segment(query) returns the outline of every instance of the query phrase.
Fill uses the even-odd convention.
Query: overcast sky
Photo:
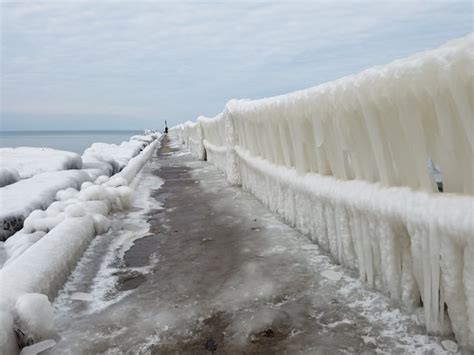
[[[128,129],[161,128],[165,119],[172,125],[204,115],[213,116],[221,111],[228,99],[267,97],[309,87],[353,73],[374,65],[384,64],[417,51],[434,48],[453,38],[460,37],[472,32],[473,9],[471,1],[298,1],[206,1],[165,2],[151,1],[17,1],[1,1],[1,130],[54,129]]]

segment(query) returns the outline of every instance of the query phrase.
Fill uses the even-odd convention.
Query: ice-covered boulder
[[[16,302],[14,312],[14,324],[16,336],[20,347],[25,347],[42,341],[50,338],[55,335],[53,316],[53,309],[46,295],[38,293],[26,293],[19,297]]]
[[[20,180],[21,178],[17,170],[13,168],[1,167],[0,168],[0,187],[2,187],[16,182]]]
[[[82,160],[80,155],[76,153],[48,148],[24,147],[18,147],[16,148],[0,148],[0,168],[6,168],[15,169],[19,174],[22,179],[31,177],[37,174],[44,172],[64,170],[75,169],[82,169]]]

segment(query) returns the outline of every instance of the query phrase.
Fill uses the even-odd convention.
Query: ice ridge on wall
[[[474,349],[474,193],[473,165],[474,115],[474,34],[452,41],[437,49],[421,53],[308,89],[281,96],[257,100],[233,100],[228,102],[223,112],[213,118],[199,118],[196,124],[201,126],[201,146],[208,160],[225,172],[230,182],[240,184],[329,252],[340,263],[359,272],[361,279],[388,294],[407,309],[423,304],[426,328],[430,332],[440,333],[450,324],[458,341],[467,348]],[[197,127],[187,124],[173,127],[169,133],[189,146],[188,138]],[[441,176],[445,194],[439,194],[437,185]],[[432,165],[440,168],[434,175]],[[200,142],[193,141],[195,151]]]

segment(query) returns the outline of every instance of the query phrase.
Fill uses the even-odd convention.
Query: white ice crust
[[[82,160],[80,155],[76,153],[48,148],[24,147],[19,147],[15,148],[0,148],[0,166],[3,168],[9,168],[17,171],[22,179],[31,177],[37,174],[44,172],[82,168]]]
[[[40,318],[45,319],[46,315],[38,312],[47,312],[47,306],[38,307],[39,303],[52,298],[63,284],[88,245],[95,235],[104,233],[110,228],[110,222],[107,217],[110,211],[128,208],[131,204],[133,191],[129,186],[136,175],[148,161],[159,144],[156,134],[151,137],[133,137],[131,141],[141,142],[142,151],[129,159],[121,171],[112,177],[105,175],[97,177],[81,170],[77,170],[43,173],[4,188],[0,190],[11,188],[16,185],[23,183],[25,190],[29,188],[42,188],[45,192],[37,199],[40,208],[28,213],[22,228],[4,243],[0,243],[0,283],[1,287],[0,310],[0,353],[11,354],[17,353],[18,349],[13,331],[14,327],[19,327],[33,337],[36,342],[45,339],[47,322],[35,322]],[[73,182],[65,183],[63,179],[50,179],[60,173],[69,175]],[[50,191],[44,190],[44,185],[52,181]],[[13,201],[16,191],[11,191]],[[95,181],[90,181],[93,176]]]
[[[86,150],[82,158],[74,153],[44,148],[8,148],[0,149],[3,159],[0,159],[0,186],[0,225],[4,225],[0,232],[0,241],[9,238],[12,234],[20,229],[24,220],[33,210],[44,209],[53,202],[58,191],[70,187],[78,189],[84,181],[93,181],[100,176],[110,176],[119,172],[125,168],[131,171],[125,179],[129,182],[136,174],[132,168],[134,164],[128,164],[131,159],[139,154],[145,147],[158,138],[156,132],[148,135],[133,136],[130,140],[119,145],[102,143],[96,143]],[[50,165],[48,161],[48,155],[52,155]],[[2,164],[10,164],[11,167],[6,167]],[[20,171],[20,177],[16,169]]]
[[[429,332],[440,333],[450,324],[458,342],[467,349],[474,349],[474,167],[473,151],[474,107],[472,96],[474,89],[474,34],[452,41],[437,49],[425,52],[309,89],[261,100],[231,100],[222,113],[213,118],[197,118],[202,134],[201,145],[208,160],[226,173],[229,181],[251,191],[272,210],[280,214],[291,224],[310,237],[344,266],[358,271],[361,279],[395,299],[404,307],[411,308],[423,304],[426,328]],[[189,138],[197,128],[189,123],[170,128],[170,134],[191,147]],[[439,194],[436,182],[443,182],[444,194]],[[193,141],[193,152],[199,150],[199,142]]]

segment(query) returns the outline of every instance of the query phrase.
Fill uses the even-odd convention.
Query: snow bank
[[[471,97],[474,90],[474,34],[451,42],[435,50],[422,53],[309,89],[281,96],[259,100],[233,100],[228,103],[223,113],[212,119],[199,119],[203,134],[203,143],[209,160],[225,171],[230,182],[240,183],[290,223],[309,236],[343,265],[359,271],[360,277],[374,287],[387,293],[405,307],[410,308],[423,303],[426,327],[429,332],[441,332],[445,323],[450,323],[458,341],[467,348],[474,349],[474,278],[465,275],[474,275],[474,238],[473,119],[474,107]],[[444,191],[452,194],[439,194],[436,183],[442,178]],[[178,136],[187,134],[184,126],[171,130]]]
[[[56,193],[56,201],[45,210],[36,210],[29,215],[24,222],[23,229],[10,238],[3,246],[3,267],[0,271],[0,283],[3,292],[0,301],[0,312],[2,316],[0,334],[8,334],[0,337],[0,348],[14,354],[17,350],[13,329],[18,328],[27,336],[33,336],[34,342],[42,341],[45,325],[35,325],[30,320],[39,318],[44,308],[32,308],[30,301],[26,301],[26,306],[20,308],[28,310],[27,314],[17,308],[20,299],[38,299],[37,294],[47,295],[51,300],[67,278],[89,243],[95,235],[105,233],[111,225],[106,215],[111,211],[126,208],[131,205],[132,191],[128,186],[136,175],[153,154],[159,142],[155,140],[143,150],[141,154],[131,159],[123,170],[114,177],[101,176],[93,183],[86,180],[79,189],[69,187]]]
[[[82,160],[79,154],[71,152],[47,148],[21,147],[16,148],[0,148],[0,164],[1,168],[7,168],[16,170],[22,179],[31,177],[39,173],[53,171],[73,169],[82,169]]]

